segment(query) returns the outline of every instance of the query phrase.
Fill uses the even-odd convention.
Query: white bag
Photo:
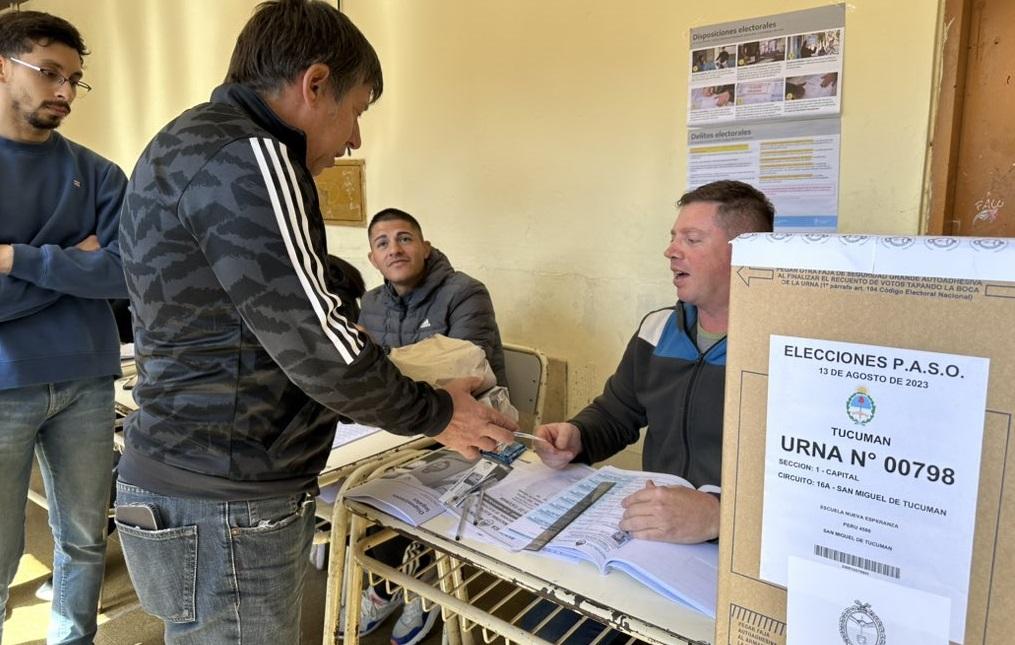
[[[507,388],[496,386],[496,378],[482,348],[467,340],[449,338],[438,334],[413,344],[391,349],[389,357],[403,374],[414,380],[426,382],[436,387],[453,379],[465,377],[481,377],[482,383],[475,391],[483,394],[476,398],[486,403],[514,420],[518,419],[518,412],[509,402]]]

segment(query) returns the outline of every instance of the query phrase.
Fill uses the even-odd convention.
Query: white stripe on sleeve
[[[343,330],[346,334],[338,333],[328,321],[336,317],[344,321],[341,316],[333,311],[336,298],[330,301],[321,292],[328,293],[321,286],[319,281],[316,285],[312,279],[306,243],[296,232],[300,228],[289,225],[299,217],[293,207],[291,195],[284,175],[281,171],[272,141],[268,139],[259,140],[253,137],[249,140],[263,177],[287,254],[296,274],[325,334],[332,343],[346,364],[351,363],[362,348],[362,344],[355,335],[354,342],[350,342],[347,328]],[[285,208],[280,200],[279,191],[283,193]],[[271,166],[265,156],[265,150],[272,160]],[[276,172],[272,173],[273,164]]]

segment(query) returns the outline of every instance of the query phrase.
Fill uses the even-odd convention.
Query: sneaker
[[[429,610],[424,613],[421,598],[417,595],[411,602],[407,603],[401,615],[393,628],[390,643],[394,645],[415,645],[424,639],[432,629],[440,612],[440,607],[436,605],[431,606]]]
[[[53,584],[52,577],[50,577],[37,588],[34,595],[38,599],[42,601],[51,602],[53,599]]]
[[[389,599],[384,599],[376,592],[374,588],[370,587],[362,593],[361,602],[359,632],[360,638],[372,632],[386,620],[397,608],[403,604],[402,597],[402,590],[400,589]],[[345,610],[342,606],[339,624],[339,632],[340,638],[344,637],[345,631]]]

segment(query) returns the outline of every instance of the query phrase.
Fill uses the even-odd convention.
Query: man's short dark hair
[[[377,101],[383,90],[383,78],[379,60],[374,49],[355,25],[335,7],[320,0],[269,0],[258,5],[254,14],[241,31],[233,51],[225,81],[245,85],[262,94],[276,93],[316,62],[324,64],[330,69],[334,94],[340,98],[350,89],[360,84],[368,84],[371,88],[371,102]]]
[[[37,11],[12,11],[0,14],[0,56],[9,57],[16,57],[32,50],[36,45],[47,46],[53,43],[63,44],[75,50],[82,58],[89,53],[79,32],[73,25],[64,19],[51,14]]]
[[[388,221],[404,221],[409,223],[418,233],[422,237],[422,231],[421,226],[415,217],[406,212],[396,208],[387,208],[378,212],[372,217],[368,227],[368,241],[372,233],[372,230],[377,223]]]
[[[678,207],[700,202],[713,202],[719,204],[716,216],[716,223],[724,229],[731,240],[742,233],[755,232],[769,232],[773,230],[774,218],[774,207],[767,197],[759,190],[743,182],[732,180],[720,180],[703,185],[682,195],[677,203]]]

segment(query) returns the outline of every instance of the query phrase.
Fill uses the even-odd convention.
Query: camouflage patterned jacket
[[[122,257],[133,311],[139,379],[133,395],[141,408],[127,421],[125,453],[120,463],[121,480],[161,494],[232,500],[280,496],[314,488],[316,476],[327,459],[338,414],[400,434],[436,434],[445,428],[453,414],[449,395],[404,377],[343,313],[342,295],[326,289],[326,239],[315,186],[305,163],[305,135],[283,123],[253,91],[237,84],[218,87],[209,102],[189,109],[159,132],[140,157],[128,186],[121,218]]]

